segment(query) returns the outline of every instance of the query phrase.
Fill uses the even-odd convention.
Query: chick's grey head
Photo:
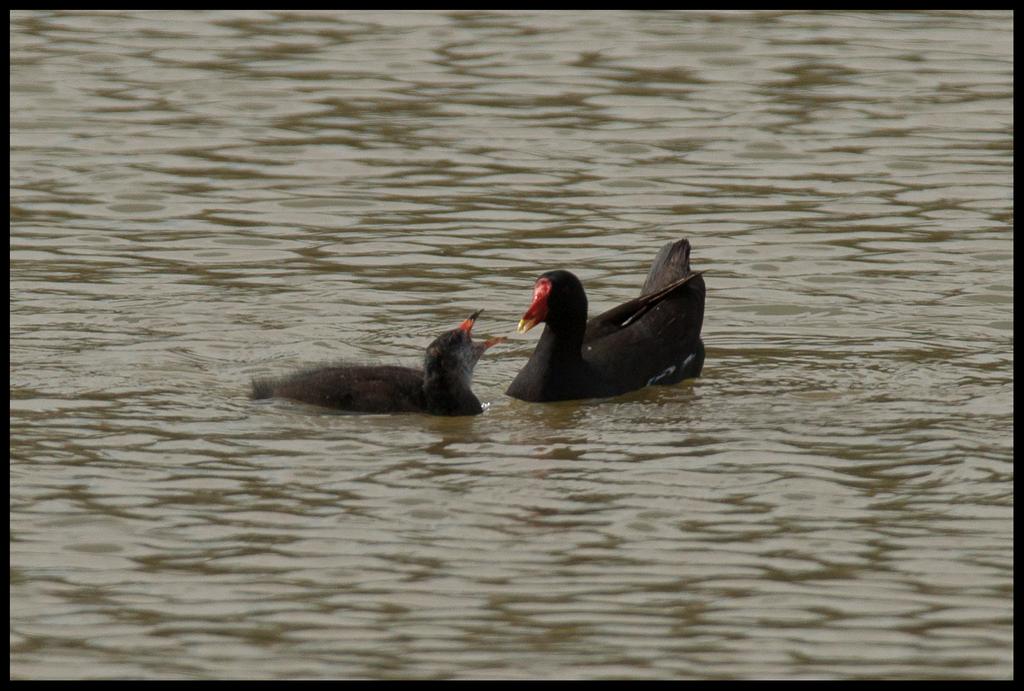
[[[471,334],[471,330],[481,311],[477,311],[467,319],[457,328],[446,332],[437,337],[427,348],[424,367],[426,380],[442,379],[452,383],[459,383],[466,387],[471,384],[473,372],[476,364],[487,348],[504,339],[493,339],[482,342],[473,342]]]
[[[482,412],[482,405],[471,389],[472,376],[475,365],[487,348],[506,339],[497,337],[480,343],[472,342],[471,330],[479,311],[467,319],[456,329],[443,333],[428,346],[425,358],[423,389],[428,410],[434,414],[451,415],[474,415]]]
[[[467,333],[457,329],[446,332],[435,339],[427,349],[424,366],[425,374],[428,379],[439,378],[462,382],[467,386],[471,383],[474,368],[485,349],[482,343],[474,343]]]

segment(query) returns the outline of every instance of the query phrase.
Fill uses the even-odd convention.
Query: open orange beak
[[[478,310],[465,320],[462,323],[458,328],[464,331],[471,337],[471,332],[475,322],[483,310]],[[483,341],[482,345],[484,350],[507,340],[505,337],[496,337]]]
[[[467,335],[471,335],[471,331],[477,319],[483,310],[477,310],[465,320],[460,324],[459,329],[465,331]]]

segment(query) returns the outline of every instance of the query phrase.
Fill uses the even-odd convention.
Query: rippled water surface
[[[10,441],[11,677],[18,678],[434,677],[493,678],[1011,677],[1013,658],[1013,387],[1012,14],[992,13],[68,13],[14,12],[10,19]],[[482,307],[479,335],[509,335],[529,302],[534,277],[545,269],[570,268],[584,280],[595,311],[634,297],[659,246],[688,236],[695,268],[707,271],[706,365],[701,379],[603,401],[526,405],[502,393],[536,344],[536,330],[489,352],[477,369],[475,391],[491,406],[478,418],[351,416],[247,399],[249,378],[332,359],[414,364],[431,338]]]

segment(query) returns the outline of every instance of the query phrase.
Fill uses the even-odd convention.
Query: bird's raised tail
[[[691,247],[687,238],[674,242],[668,243],[662,247],[653,261],[642,289],[642,294],[652,293],[684,278],[690,274],[690,257]]]

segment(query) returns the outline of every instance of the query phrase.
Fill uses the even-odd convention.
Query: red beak
[[[551,281],[545,278],[541,278],[536,282],[533,295],[532,303],[520,321],[516,329],[517,333],[525,333],[538,324],[545,320],[548,310],[548,297],[551,290]]]

